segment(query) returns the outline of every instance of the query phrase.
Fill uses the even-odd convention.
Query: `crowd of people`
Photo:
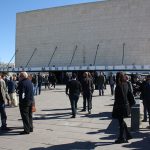
[[[144,110],[144,117],[142,121],[146,122],[148,117],[150,118],[150,79],[150,75],[148,75],[144,78],[140,78],[142,77],[133,75],[128,76],[122,72],[118,72],[117,74],[110,73],[107,77],[103,72],[99,72],[99,74],[95,74],[88,72],[84,72],[82,76],[78,76],[76,73],[72,73],[72,76],[65,75],[65,81],[66,87],[66,94],[69,96],[72,113],[71,118],[76,118],[77,110],[77,106],[80,94],[83,96],[83,109],[80,111],[88,111],[88,114],[91,114],[92,106],[92,98],[94,90],[97,89],[99,92],[99,96],[104,96],[105,94],[106,84],[109,84],[110,86],[111,95],[115,97],[112,114],[112,118],[116,119],[118,120],[120,129],[119,136],[115,143],[125,143],[129,141],[132,137],[130,133],[124,120],[124,118],[129,117],[131,112],[131,108],[135,103],[134,97],[139,96],[143,102]],[[27,74],[27,72],[22,72],[18,75],[13,75],[8,78],[0,73],[0,102],[1,126],[1,130],[11,130],[7,126],[7,117],[5,109],[5,104],[11,107],[15,107],[19,106],[20,113],[23,123],[24,130],[19,134],[28,134],[33,131],[32,112],[32,107],[35,106],[35,95],[41,94],[41,90],[42,84],[45,88],[55,87],[57,80],[56,76],[52,73],[43,75],[39,73],[37,74]],[[148,128],[150,128],[150,119],[149,120],[149,124]],[[19,98],[19,102],[17,99],[17,94]]]
[[[124,118],[126,118],[130,117],[131,113],[131,107],[136,104],[135,97],[140,95],[140,99],[143,100],[144,112],[144,118],[142,121],[146,122],[147,120],[147,114],[148,112],[149,120],[149,124],[148,128],[150,129],[150,75],[148,75],[144,78],[139,77],[134,75],[128,76],[129,75],[122,73],[124,72],[119,72],[115,75],[114,76],[112,72],[106,79],[104,73],[100,72],[100,73],[96,78],[89,73],[90,72],[86,72],[83,74],[83,78],[79,81],[76,74],[72,74],[72,79],[67,83],[66,88],[66,93],[69,97],[72,111],[72,115],[71,119],[76,117],[77,105],[80,93],[83,95],[83,107],[82,111],[86,111],[86,108],[88,108],[88,113],[91,114],[92,104],[92,97],[94,90],[94,84],[97,85],[99,92],[99,96],[104,96],[104,89],[106,89],[105,83],[107,79],[110,86],[111,95],[113,96],[114,94],[114,102],[112,114],[112,118],[117,119],[119,123],[120,133],[119,131],[119,136],[115,142],[117,144],[123,143],[127,143],[132,137],[124,120]]]

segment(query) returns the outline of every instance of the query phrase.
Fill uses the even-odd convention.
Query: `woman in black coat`
[[[125,118],[129,117],[130,113],[130,107],[128,97],[129,88],[128,84],[126,80],[126,76],[121,72],[118,72],[116,76],[116,82],[115,95],[115,99],[112,115],[113,118],[118,119],[119,124],[120,128],[120,133],[118,138],[115,142],[116,144],[123,143],[127,143],[129,139],[133,138],[132,137],[129,132],[126,124],[124,120],[124,118]]]

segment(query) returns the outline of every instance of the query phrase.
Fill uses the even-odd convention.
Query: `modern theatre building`
[[[150,65],[150,0],[106,0],[104,1],[88,3],[44,9],[17,13],[16,32],[16,52],[15,63],[16,67],[69,67],[77,67],[92,66],[90,67],[107,66],[138,66],[145,67]]]

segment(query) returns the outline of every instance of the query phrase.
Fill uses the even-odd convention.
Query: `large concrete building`
[[[82,4],[38,10],[19,13],[17,14],[16,33],[16,67],[23,66],[33,67],[52,66],[76,66],[99,65],[150,65],[150,0],[106,0],[106,1]]]

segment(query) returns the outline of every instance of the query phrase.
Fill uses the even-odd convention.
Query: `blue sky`
[[[83,3],[90,2],[99,1],[103,1],[101,0],[1,0],[0,3],[0,17],[1,21],[0,28],[0,62],[9,62],[12,56],[14,55],[15,51],[15,45],[16,19],[16,13],[30,10],[34,10],[44,8],[48,8],[52,7],[68,5],[73,4]],[[14,61],[15,60],[11,61],[14,62]]]

